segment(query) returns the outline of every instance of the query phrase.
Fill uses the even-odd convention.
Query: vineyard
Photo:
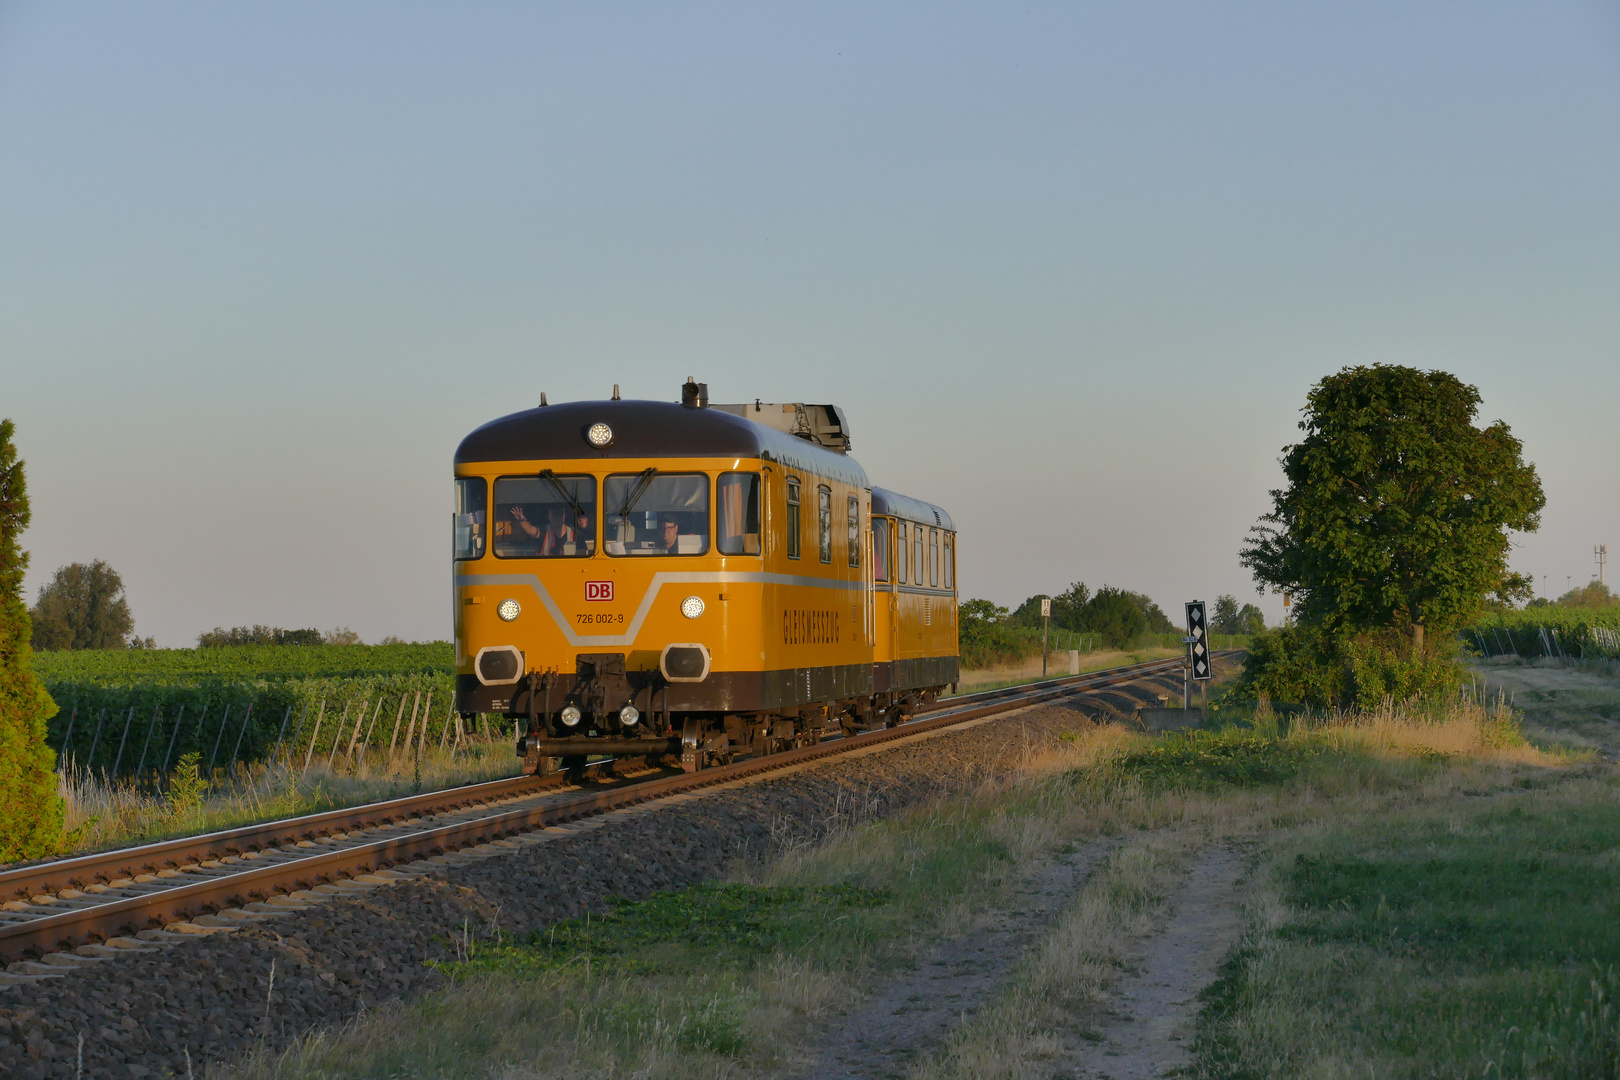
[[[410,743],[439,746],[455,732],[453,648],[448,642],[417,645],[357,646],[251,646],[166,650],[92,650],[36,653],[33,667],[61,710],[49,723],[48,740],[68,769],[111,776],[162,776],[187,753],[197,754],[204,771],[261,760],[278,752],[302,762]]]
[[[260,679],[298,677],[335,677],[439,671],[449,674],[453,665],[453,645],[447,641],[418,644],[378,645],[256,645],[187,649],[130,650],[114,649],[66,650],[33,653],[32,666],[35,673],[45,683],[93,683],[111,686],[180,682],[189,679]]]
[[[1486,656],[1515,655],[1523,657],[1620,658],[1620,606],[1601,608],[1579,608],[1544,605],[1524,609],[1489,614],[1462,633],[1464,647]]]

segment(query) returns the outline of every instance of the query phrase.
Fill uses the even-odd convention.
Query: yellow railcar
[[[454,584],[458,708],[465,714],[494,711],[525,722],[520,751],[541,772],[601,753],[679,757],[686,768],[815,741],[832,724],[845,730],[895,721],[957,679],[954,528],[940,508],[872,487],[848,448],[842,413],[829,405],[708,405],[704,386],[688,380],[681,404],[618,400],[544,405],[488,423],[464,438],[455,457]]]

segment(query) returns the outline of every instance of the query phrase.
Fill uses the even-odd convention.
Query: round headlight
[[[633,726],[638,723],[640,715],[638,710],[633,704],[625,704],[619,712],[619,718],[622,724],[626,726]]]
[[[576,726],[580,721],[582,717],[581,711],[577,706],[569,705],[563,708],[560,713],[560,720],[565,726],[572,727]]]
[[[606,448],[613,442],[614,434],[610,426],[602,421],[590,426],[587,433],[587,439],[595,448]]]
[[[705,602],[698,596],[688,596],[681,602],[680,609],[682,614],[689,619],[695,619],[701,616],[705,609]]]
[[[514,620],[520,615],[521,607],[515,599],[505,599],[497,606],[497,614],[501,620],[509,622]]]

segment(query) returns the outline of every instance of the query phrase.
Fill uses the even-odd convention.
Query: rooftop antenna
[[[619,384],[614,384],[612,398],[612,400],[616,401],[620,400],[620,391]]]
[[[548,405],[546,393],[543,390],[540,395],[540,407],[545,407]]]

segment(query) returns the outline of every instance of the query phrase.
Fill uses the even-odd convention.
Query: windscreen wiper
[[[656,467],[650,467],[639,475],[638,481],[628,494],[618,514],[621,519],[627,519],[634,506],[645,493],[654,477],[658,471]]]
[[[587,516],[573,494],[564,486],[551,469],[545,469],[538,474],[540,479],[547,480],[568,505],[575,515],[575,521]]]

